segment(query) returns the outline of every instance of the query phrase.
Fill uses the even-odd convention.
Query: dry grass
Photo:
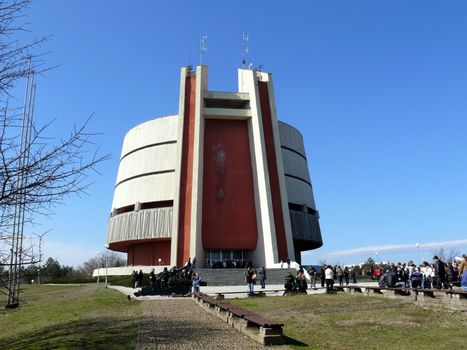
[[[138,322],[142,315],[140,302],[128,302],[123,294],[111,289],[98,288],[94,285],[90,286],[26,286],[23,291],[24,302],[19,309],[0,309],[0,349],[123,349],[134,348],[137,334]]]
[[[284,332],[289,339],[289,345],[296,349],[466,349],[467,330],[465,318],[467,314],[463,312],[455,312],[443,309],[425,309],[407,302],[378,297],[352,296],[341,294],[335,295],[311,295],[305,296],[238,299],[231,301],[236,304],[256,311],[267,317],[285,323]]]

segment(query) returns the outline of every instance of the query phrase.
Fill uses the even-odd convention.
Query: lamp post
[[[375,252],[375,257],[376,255],[375,262],[376,264],[377,262],[378,256],[378,252]]]
[[[419,252],[420,244],[418,243],[416,243],[417,253],[417,266],[420,266],[420,256]]]
[[[105,288],[109,287],[108,286],[108,251],[106,251],[105,266]],[[104,247],[108,250],[109,249],[109,245],[107,242]]]
[[[97,286],[99,285],[100,273],[100,259],[99,255],[100,253],[101,252],[97,251],[97,271],[98,269],[97,274]]]
[[[162,259],[160,258],[158,258],[159,267],[161,264]]]

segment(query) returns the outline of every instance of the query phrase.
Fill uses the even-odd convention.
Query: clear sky
[[[103,248],[123,137],[130,128],[153,117],[178,113],[179,76],[181,66],[199,63],[199,38],[207,33],[208,39],[204,63],[209,66],[209,88],[213,90],[236,91],[237,73],[242,57],[242,32],[249,33],[249,60],[273,74],[279,119],[296,126],[304,136],[324,243],[323,248],[304,254],[304,263],[315,263],[325,258],[329,262],[358,262],[377,253],[382,260],[416,258],[415,242],[421,244],[421,257],[431,259],[431,251],[441,242],[445,249],[456,248],[467,253],[467,1],[457,1],[280,1],[62,1],[40,0],[33,3],[25,19],[34,35],[53,35],[45,46],[47,65],[61,65],[39,79],[36,107],[36,121],[41,124],[58,117],[50,133],[66,133],[75,122],[82,122],[94,112],[90,130],[104,133],[96,139],[103,153],[111,153],[113,158],[101,167],[87,196],[67,199],[50,220],[42,220],[36,231],[51,230],[46,236],[45,253],[66,264],[77,265]]]

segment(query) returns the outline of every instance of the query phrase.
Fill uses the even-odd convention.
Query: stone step
[[[196,269],[196,271],[201,277],[202,281],[207,282],[208,286],[224,286],[245,285],[244,269],[231,269],[227,268],[225,269]],[[285,278],[288,272],[290,272],[295,275],[298,272],[294,269],[290,269],[284,268],[282,269],[266,269],[266,284],[276,284],[280,285],[284,283]],[[259,284],[259,277],[256,283]]]

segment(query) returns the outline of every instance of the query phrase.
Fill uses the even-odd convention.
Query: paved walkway
[[[233,298],[243,298],[248,296],[246,286],[240,285],[242,286],[210,286],[200,287],[200,291],[209,295],[215,295],[222,292],[227,294],[224,295],[226,299]],[[117,290],[126,295],[130,295],[134,299],[142,300],[161,299],[167,299],[172,297],[162,296],[145,296],[137,297],[133,295],[140,290],[121,286],[113,286],[109,285],[109,287]],[[278,296],[282,295],[284,289],[283,285],[266,285],[267,296]],[[307,291],[308,294],[324,294],[326,290],[321,288],[314,290],[309,287]],[[362,282],[357,284],[362,287],[369,286],[377,286],[377,282]],[[261,291],[261,287],[255,286],[255,292]],[[280,292],[271,292],[269,291],[280,290]],[[316,287],[320,287],[319,283]]]
[[[243,298],[247,297],[247,290],[246,286],[210,286],[200,287],[200,291],[209,295],[214,295],[214,296],[218,293],[228,293],[224,295],[226,299],[233,298]],[[141,289],[134,289],[129,287],[117,286],[113,286],[109,285],[109,287],[117,290],[126,295],[130,295],[134,299],[142,300],[163,299],[167,299],[172,297],[162,296],[143,296],[137,297],[133,294]],[[284,289],[283,285],[266,285],[267,296],[278,296],[282,295]],[[308,294],[322,294],[326,290],[322,289],[313,290],[309,288],[307,291]],[[261,291],[261,288],[256,286],[255,292]],[[274,292],[276,290],[279,292]]]
[[[171,298],[164,300],[143,300],[144,323],[139,326],[136,350],[166,349],[201,350],[235,350],[266,349],[215,316],[207,312],[190,299],[182,299]],[[290,349],[286,346],[275,346],[267,349],[279,350]]]

